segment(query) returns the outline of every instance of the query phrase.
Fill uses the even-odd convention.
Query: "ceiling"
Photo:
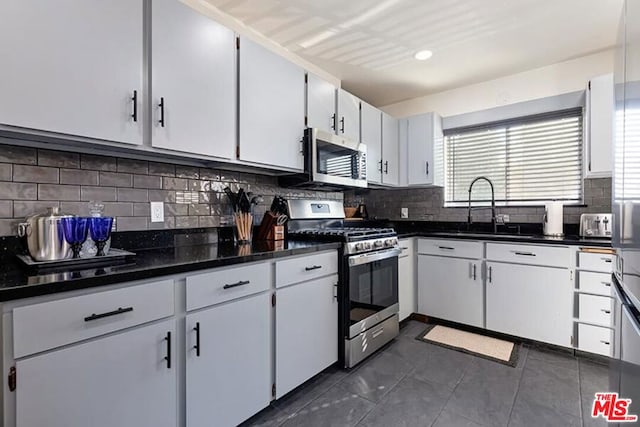
[[[263,35],[342,80],[342,86],[375,106],[380,106],[544,66],[582,56],[613,47],[623,0],[315,0],[203,0]],[[418,61],[413,58],[415,52],[424,49],[433,50],[433,57],[426,61]]]

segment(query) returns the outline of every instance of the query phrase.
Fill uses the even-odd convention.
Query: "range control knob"
[[[363,244],[365,249],[368,250],[372,249],[371,248],[371,242],[366,242]]]
[[[395,239],[386,239],[384,243],[386,247],[390,247],[394,246],[395,243]]]
[[[380,248],[383,247],[384,244],[382,240],[376,240],[374,243],[374,247],[376,248]]]
[[[365,249],[365,247],[364,243],[360,242],[358,243],[356,243],[355,246],[356,251],[361,251]]]

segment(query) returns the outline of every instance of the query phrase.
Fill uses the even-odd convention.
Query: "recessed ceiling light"
[[[426,60],[432,57],[433,53],[432,51],[428,50],[422,50],[415,53],[414,58],[418,60]]]

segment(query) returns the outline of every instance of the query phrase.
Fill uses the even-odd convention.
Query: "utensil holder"
[[[253,228],[253,215],[249,212],[236,212],[234,215],[234,230],[236,243],[241,244],[249,244],[252,242]]]

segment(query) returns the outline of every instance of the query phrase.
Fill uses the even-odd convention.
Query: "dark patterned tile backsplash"
[[[0,145],[0,236],[17,234],[17,224],[30,215],[45,212],[47,207],[58,206],[64,212],[77,215],[89,215],[89,201],[101,201],[105,206],[105,215],[116,217],[117,231],[207,227],[215,227],[228,224],[231,219],[231,208],[222,190],[229,185],[236,191],[241,187],[248,191],[263,195],[266,201],[255,209],[255,223],[259,222],[276,194],[291,198],[326,198],[342,200],[342,193],[332,193],[285,189],[278,186],[276,177],[158,162],[151,162],[124,158],[40,149],[11,145]],[[161,223],[150,223],[150,201],[165,201],[165,221]]]
[[[450,208],[443,207],[444,195],[444,188],[432,188],[386,189],[377,189],[350,191],[345,193],[345,206],[356,206],[360,203],[366,203],[369,215],[380,218],[395,219],[400,219],[402,207],[408,208],[409,219],[433,221],[447,221],[462,222],[467,221],[467,208],[462,207]],[[584,206],[564,206],[564,222],[568,224],[578,224],[581,213],[611,213],[611,178],[593,178],[584,180]],[[539,223],[543,221],[544,210],[543,206],[526,206],[522,207],[497,207],[497,214],[508,214],[510,222],[529,223]],[[479,222],[490,222],[491,214],[490,210],[473,211],[473,220]]]

